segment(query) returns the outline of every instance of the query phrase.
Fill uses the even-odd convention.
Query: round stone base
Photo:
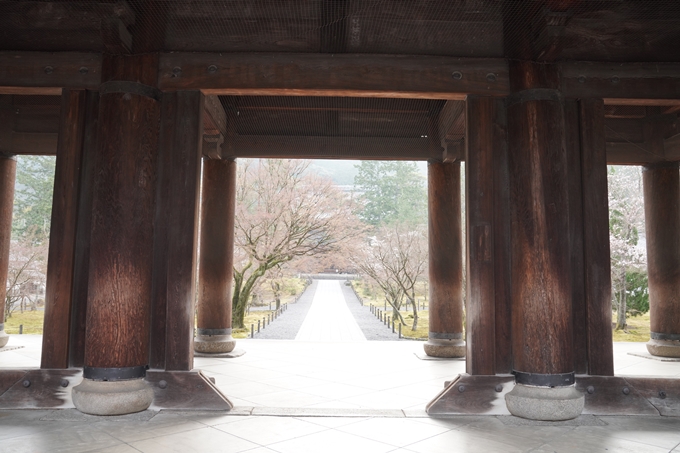
[[[6,346],[9,340],[9,335],[5,333],[4,329],[2,330],[0,330],[0,348]]]
[[[72,399],[76,409],[84,413],[95,415],[123,415],[142,411],[148,409],[153,400],[154,394],[153,390],[144,379],[137,379],[117,381],[96,381],[84,378],[81,383],[72,389]]]
[[[194,339],[194,349],[196,352],[209,354],[226,353],[232,352],[235,348],[236,342],[231,335],[197,335]]]
[[[461,358],[466,356],[466,345],[464,341],[459,339],[434,339],[430,338],[423,346],[426,354],[431,357],[448,358]]]
[[[680,341],[672,340],[664,340],[650,339],[646,344],[647,349],[649,353],[655,356],[662,357],[676,358],[680,358]]]
[[[505,395],[507,408],[512,415],[532,420],[553,421],[569,420],[577,417],[583,412],[585,397],[574,386],[560,387],[539,387],[516,384],[514,388]]]

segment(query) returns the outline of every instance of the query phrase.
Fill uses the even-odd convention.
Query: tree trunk
[[[417,330],[418,322],[418,312],[415,304],[413,300],[411,300],[411,303],[413,315],[413,320],[412,331],[416,331]]]
[[[617,312],[617,321],[616,325],[615,330],[623,330],[627,327],[626,322],[627,301],[626,286],[625,271],[623,271],[622,280],[622,286],[620,292],[618,307]]]

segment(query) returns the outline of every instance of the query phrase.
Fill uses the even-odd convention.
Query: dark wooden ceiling
[[[34,1],[0,0],[0,50],[31,51],[86,51],[120,53],[155,51],[361,53],[471,57],[516,57],[555,61],[572,60],[599,61],[678,61],[680,57],[680,2],[673,0],[283,0],[202,0]],[[531,42],[522,41],[528,34]]]
[[[0,0],[0,52],[0,79],[6,87],[0,100],[1,131],[12,139],[2,141],[0,152],[53,154],[58,126],[58,96],[15,96],[11,94],[59,94],[62,87],[97,89],[101,80],[103,54],[135,54],[160,51],[158,85],[163,90],[201,89],[206,95],[206,150],[226,156],[277,157],[295,155],[307,157],[345,158],[462,159],[465,130],[465,95],[505,96],[509,91],[508,63],[515,58],[560,63],[563,91],[569,98],[605,97],[609,162],[640,163],[680,158],[679,110],[680,0],[170,0],[32,1]],[[659,157],[646,152],[645,123],[651,121],[663,123],[669,155]]]

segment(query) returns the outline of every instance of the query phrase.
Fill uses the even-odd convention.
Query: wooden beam
[[[442,159],[441,149],[437,150],[430,147],[428,138],[338,137],[310,136],[236,136],[233,141],[223,144],[223,158],[245,157],[260,158],[294,158],[317,159],[376,159],[417,160]]]
[[[123,22],[117,18],[106,18],[101,21],[101,32],[102,40],[107,52],[113,54],[121,54],[130,53],[132,46],[132,36]]]
[[[567,97],[580,98],[605,98],[604,103],[611,105],[666,105],[670,106],[680,104],[680,63],[608,63],[586,62],[573,62],[560,64],[562,76],[561,89]]]
[[[664,155],[668,161],[680,161],[680,134],[679,134],[664,140]]]
[[[11,132],[10,140],[7,147],[0,145],[0,150],[9,154],[18,155],[57,155],[58,133],[29,133]]]
[[[206,94],[237,95],[343,96],[464,100],[465,94],[481,94],[491,96],[505,96],[509,90],[507,65],[504,59],[464,59],[451,57],[353,54],[237,53],[163,53],[160,58],[159,88],[165,91],[188,89],[200,89]]]
[[[1,51],[0,56],[0,94],[61,95],[61,88],[97,89],[101,80],[101,70],[102,58],[101,54],[95,53],[60,52],[17,52]]]
[[[110,11],[103,11],[101,23],[101,35],[102,41],[107,52],[113,54],[121,54],[130,53],[132,49],[133,39],[128,27],[135,24],[135,10],[130,6],[126,0],[118,0],[113,6]],[[100,9],[105,8],[100,3]]]
[[[215,135],[217,133],[224,135],[227,135],[227,116],[223,107],[218,97],[214,95],[204,96],[205,100],[205,120],[204,129],[207,134]]]
[[[438,137],[443,146],[445,140],[457,140],[465,137],[465,102],[461,101],[453,101],[449,100],[444,105],[439,113],[437,122],[438,128]]]
[[[630,143],[623,142],[621,143],[617,143],[607,142],[606,146],[607,152],[607,163],[610,165],[642,165],[664,161],[664,155],[656,155],[646,148],[644,144]]]

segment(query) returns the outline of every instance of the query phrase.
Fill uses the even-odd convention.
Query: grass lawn
[[[648,312],[646,314],[634,317],[629,317],[627,321],[627,330],[613,331],[613,341],[638,342],[647,342],[650,338],[650,316]],[[614,312],[611,319],[616,320],[616,315]]]
[[[23,325],[23,334],[42,334],[43,326],[44,311],[26,311],[22,313],[16,312],[5,322],[5,332],[9,334],[19,334],[19,325]],[[628,326],[626,330],[613,332],[613,341],[632,342],[647,342],[650,338],[650,322],[649,313],[640,316],[628,318]],[[420,340],[426,340],[428,336],[429,324],[429,310],[422,309],[418,311],[419,317],[418,327],[416,331],[411,331],[412,319],[412,311],[401,311],[407,324],[402,327],[402,337]],[[250,334],[250,327],[252,323],[257,331],[257,323],[274,311],[253,311],[245,316],[244,321],[246,328],[233,330],[233,337],[239,339],[248,338]],[[365,309],[369,310],[368,304],[377,306],[380,310],[384,310],[384,302],[378,301],[371,297],[363,297]],[[292,301],[294,296],[283,297],[284,301]],[[392,310],[388,307],[387,315],[391,316]]]
[[[43,334],[43,329],[44,311],[24,311],[24,313],[14,312],[11,317],[8,318],[5,323],[5,332],[8,334],[19,334],[19,326],[23,324],[23,334]]]
[[[253,311],[249,314],[245,314],[244,321],[245,328],[233,328],[232,333],[233,338],[238,339],[250,338],[251,324],[254,325],[255,332],[257,332],[257,324],[259,319],[261,328],[262,328],[262,322],[263,318],[267,318],[268,314],[274,313],[274,310],[270,311],[269,310],[265,311]]]

